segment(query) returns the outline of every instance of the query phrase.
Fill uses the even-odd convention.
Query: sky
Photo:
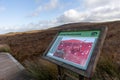
[[[40,30],[49,28],[64,24],[70,23],[83,22],[104,22],[109,21],[120,20],[120,0],[0,0],[0,34],[2,34],[12,32],[20,32],[32,30]]]

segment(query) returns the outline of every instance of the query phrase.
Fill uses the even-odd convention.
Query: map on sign
[[[100,31],[78,31],[76,32],[60,32],[55,41],[48,52],[47,55],[48,56],[54,59],[73,66],[81,69],[86,70],[87,67],[91,57],[92,53],[93,50],[97,39],[99,35]]]

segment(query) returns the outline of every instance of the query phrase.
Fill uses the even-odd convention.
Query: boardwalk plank
[[[24,67],[13,57],[8,53],[5,53],[1,52],[0,55],[0,80],[14,80],[12,79],[16,80],[14,78],[20,75],[23,70],[24,72]]]

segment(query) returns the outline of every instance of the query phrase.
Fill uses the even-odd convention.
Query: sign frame
[[[43,56],[43,58],[58,65],[59,66],[70,70],[76,73],[85,77],[90,78],[92,77],[95,70],[96,65],[99,57],[100,56],[100,52],[102,48],[103,43],[107,32],[107,27],[105,26],[88,26],[84,27],[83,25],[83,27],[68,29],[64,30],[60,30],[56,35],[51,43],[45,52]],[[100,31],[99,36],[94,46],[91,57],[86,69],[81,69],[71,65],[65,63],[61,61],[55,59],[48,56],[47,55],[52,46],[57,38],[59,36],[60,32],[72,32],[70,31],[74,32],[81,31]]]

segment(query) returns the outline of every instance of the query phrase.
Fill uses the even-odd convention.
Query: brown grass
[[[57,69],[55,65],[49,62],[39,58],[32,60],[26,60],[24,63],[28,72],[27,74],[31,77],[35,79],[36,80],[56,80],[57,76],[57,70],[55,69]]]
[[[9,52],[10,54],[11,50],[10,47],[6,44],[0,44],[0,52]]]
[[[30,58],[34,59],[32,58],[42,55],[58,31],[62,30],[75,28],[79,28],[83,26],[108,26],[108,31],[102,50],[101,55],[107,56],[104,58],[109,57],[110,57],[110,61],[112,58],[112,62],[119,68],[115,68],[119,71],[120,67],[120,37],[119,38],[120,34],[120,21],[116,21],[116,22],[97,23],[86,23],[88,24],[84,23],[85,24],[78,23],[68,24],[64,25],[54,28],[42,31],[32,32],[33,33],[28,32],[30,33],[25,33],[24,31],[24,33],[9,35],[4,35],[0,36],[0,44],[6,44],[10,46],[12,53],[13,57],[14,55],[16,59],[17,58],[20,62],[24,63],[24,61]],[[105,61],[108,61],[103,58],[103,59],[99,60],[98,66],[96,67],[107,66],[105,65],[101,65],[101,63],[103,64],[104,62],[109,65],[110,63],[111,65],[113,64]],[[113,66],[112,68],[114,69]],[[110,73],[111,75],[111,72]]]

